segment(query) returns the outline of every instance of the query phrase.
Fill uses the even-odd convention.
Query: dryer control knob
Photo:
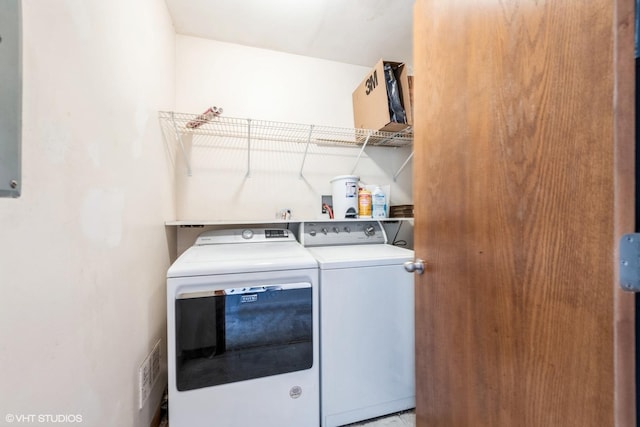
[[[252,230],[250,229],[244,229],[242,233],[242,238],[247,240],[252,238],[254,234]]]
[[[323,234],[327,235],[328,231],[327,228],[323,228],[320,230],[324,233]]]
[[[309,233],[309,235],[313,237],[314,236],[316,236],[316,231],[314,230],[310,230]]]
[[[364,230],[365,235],[368,236],[373,236],[375,233],[375,229],[372,225],[368,225]]]

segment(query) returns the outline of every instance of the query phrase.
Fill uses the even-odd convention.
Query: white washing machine
[[[415,407],[414,310],[414,276],[405,271],[403,263],[414,259],[413,251],[388,244],[383,227],[377,222],[346,221],[340,222],[304,223],[301,232],[301,241],[317,260],[320,268],[320,324],[321,426],[334,427],[409,409]]]
[[[235,229],[204,232],[197,240],[194,246],[185,251],[167,271],[167,297],[169,420],[171,427],[251,426],[272,427],[318,427],[319,418],[318,269],[316,260],[297,242],[292,232],[282,229]]]

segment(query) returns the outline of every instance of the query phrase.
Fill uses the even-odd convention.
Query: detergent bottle
[[[386,196],[384,192],[381,188],[376,186],[372,194],[372,218],[387,218],[387,209]]]

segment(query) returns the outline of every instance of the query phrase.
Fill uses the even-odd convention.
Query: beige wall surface
[[[331,194],[330,180],[335,176],[355,173],[366,184],[390,185],[391,204],[411,204],[411,161],[406,168],[400,169],[411,153],[410,148],[368,148],[359,159],[360,148],[314,145],[307,151],[306,144],[252,140],[249,167],[247,141],[241,138],[213,142],[204,138],[190,140],[186,137],[187,155],[192,167],[192,176],[186,173],[181,150],[176,150],[177,220],[272,220],[280,209],[289,208],[296,219],[316,219],[321,217],[321,195]],[[178,35],[176,46],[176,111],[188,113],[199,113],[211,106],[223,107],[225,117],[293,123],[325,127],[354,128],[352,94],[371,68]]]
[[[126,1],[67,0],[51,1],[24,0],[23,7],[23,191],[20,199],[0,199],[0,421],[0,425],[8,425],[12,415],[16,423],[20,416],[80,416],[85,426],[147,426],[158,405],[165,381],[160,381],[141,411],[138,407],[138,367],[160,338],[165,349],[165,274],[169,259],[164,221],[174,218],[173,173],[161,141],[156,111],[173,107],[175,34],[163,0]]]

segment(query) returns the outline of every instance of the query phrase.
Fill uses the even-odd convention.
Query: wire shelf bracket
[[[413,149],[412,151],[408,157],[405,161],[400,167],[397,172],[393,175],[393,178],[394,182],[395,182],[402,171],[407,165],[412,158],[414,154],[414,153]]]

